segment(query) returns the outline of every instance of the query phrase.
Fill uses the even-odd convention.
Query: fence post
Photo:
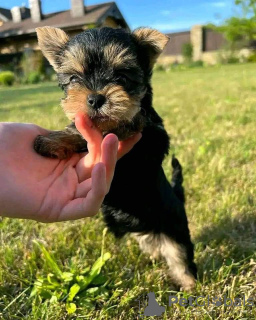
[[[190,37],[191,39],[191,43],[193,47],[193,61],[195,61],[202,60],[203,48],[203,26],[201,25],[194,25],[191,29]]]

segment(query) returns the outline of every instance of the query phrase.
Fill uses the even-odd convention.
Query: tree
[[[225,38],[230,42],[231,48],[235,49],[235,48],[250,44],[256,40],[256,0],[235,0],[235,4],[238,9],[238,15],[230,18],[226,20],[222,26],[216,27],[214,29],[224,34]]]
[[[236,5],[241,7],[243,11],[247,16],[247,14],[251,14],[255,16],[256,16],[256,0],[235,0],[235,3]]]

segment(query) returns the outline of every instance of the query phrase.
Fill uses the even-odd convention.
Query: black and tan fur
[[[120,140],[128,138],[137,132],[142,132],[142,138],[128,154],[118,161],[113,181],[109,192],[105,198],[102,207],[105,221],[110,230],[118,237],[122,237],[127,233],[133,233],[142,249],[153,257],[164,256],[170,268],[170,274],[176,284],[188,290],[194,288],[196,275],[196,267],[193,261],[194,255],[184,205],[184,194],[182,186],[182,169],[177,160],[173,158],[173,178],[170,184],[166,178],[162,166],[162,162],[169,150],[169,138],[163,124],[162,120],[152,106],[152,89],[150,84],[153,66],[157,58],[164,48],[168,40],[166,36],[156,30],[145,28],[140,28],[131,33],[121,29],[104,28],[87,30],[71,39],[62,30],[49,27],[37,28],[39,44],[42,51],[57,73],[60,85],[65,93],[65,97],[62,101],[62,108],[72,123],[63,131],[58,131],[51,133],[47,136],[38,136],[35,142],[35,150],[45,156],[63,159],[75,152],[81,152],[86,150],[86,142],[75,128],[74,119],[77,112],[81,111],[88,115],[104,135],[111,132],[115,133]]]

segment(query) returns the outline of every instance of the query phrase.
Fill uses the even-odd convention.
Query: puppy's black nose
[[[100,94],[89,94],[87,98],[87,102],[89,107],[96,109],[100,109],[105,102],[106,100],[105,96],[104,96]]]

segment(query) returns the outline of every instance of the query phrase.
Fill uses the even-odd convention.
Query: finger
[[[116,135],[112,134],[108,134],[104,139],[102,143],[101,152],[101,162],[105,164],[106,168],[106,177],[107,189],[109,190],[114,174],[115,167],[117,159],[118,141],[118,139]]]
[[[103,140],[101,147],[101,160],[100,160],[106,167],[106,176],[107,188],[109,191],[109,188],[113,178],[114,172],[115,167],[117,159],[118,139],[116,135],[112,134],[108,134]],[[91,178],[89,178],[80,183],[76,191],[75,198],[84,197],[87,195],[91,187]]]
[[[87,142],[88,152],[89,150],[90,157],[100,158],[101,144],[101,143],[103,139],[101,132],[95,127],[89,117],[85,115],[82,113],[78,113],[75,118],[75,124],[78,130],[82,135]]]
[[[79,131],[83,136],[87,142],[87,145],[89,153],[84,157],[80,161],[77,166],[77,171],[79,182],[90,178],[92,169],[94,165],[100,161],[101,151],[101,144],[103,139],[102,135],[98,129],[93,125],[89,117],[85,116],[81,113],[76,114],[75,122],[76,126]]]
[[[117,156],[117,159],[119,159],[131,150],[137,142],[141,139],[142,135],[141,133],[138,133],[133,136],[123,141],[120,141],[119,144]]]
[[[82,198],[86,197],[88,193],[91,189],[92,185],[92,180],[93,179],[89,178],[85,180],[79,184],[75,193],[75,198]]]
[[[94,166],[92,173],[91,188],[90,190],[85,198],[78,198],[73,200],[66,206],[62,210],[59,216],[59,221],[72,220],[88,217],[92,216],[98,213],[104,198],[107,192],[106,177],[106,169],[104,163],[99,163]]]

